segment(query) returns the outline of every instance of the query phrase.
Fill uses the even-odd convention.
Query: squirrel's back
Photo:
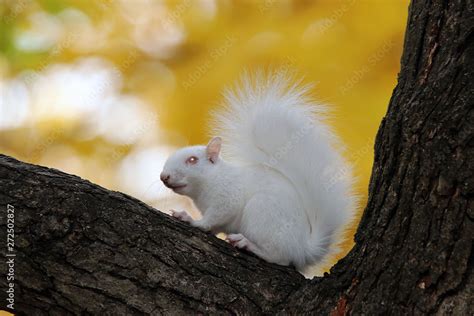
[[[341,148],[338,139],[325,122],[327,111],[326,106],[315,102],[308,96],[309,86],[303,86],[300,81],[296,81],[286,71],[267,73],[259,72],[253,75],[246,74],[235,88],[225,93],[225,109],[215,114],[216,133],[224,138],[223,155],[230,162],[242,165],[260,165],[280,174],[289,181],[299,196],[308,220],[311,232],[306,249],[306,265],[319,262],[330,252],[336,249],[344,228],[353,217],[356,207],[356,198],[353,192],[353,179],[351,168],[347,165],[339,152]]]

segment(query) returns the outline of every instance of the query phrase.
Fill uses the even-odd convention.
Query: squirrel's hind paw
[[[239,249],[243,249],[248,251],[252,251],[252,249],[251,249],[253,245],[246,237],[241,234],[229,234],[226,238],[227,241],[233,246]]]

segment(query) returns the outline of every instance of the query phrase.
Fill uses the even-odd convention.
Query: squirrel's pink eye
[[[190,157],[186,160],[187,165],[188,164],[196,164],[198,162],[198,158],[194,156],[192,156]]]

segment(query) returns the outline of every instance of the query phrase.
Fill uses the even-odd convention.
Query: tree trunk
[[[474,292],[472,242],[474,234],[474,111],[474,1],[413,1],[410,6],[408,22],[398,84],[393,93],[386,116],[383,120],[376,139],[374,164],[369,189],[368,203],[355,236],[356,244],[350,253],[333,268],[330,276],[308,283],[288,300],[286,311],[329,311],[335,307],[340,314],[347,312],[354,314],[437,314],[472,315],[474,311]]]
[[[55,170],[23,163],[5,156],[0,156],[0,205],[2,217],[0,239],[7,241],[6,213],[14,208],[15,240],[14,262],[15,286],[15,311],[19,314],[155,314],[215,313],[220,314],[367,314],[443,314],[466,315],[474,311],[472,239],[474,235],[474,86],[474,1],[415,1],[411,4],[399,80],[376,138],[375,157],[368,202],[356,235],[354,249],[323,277],[307,280],[292,269],[266,263],[251,255],[237,251],[219,239],[177,221],[124,194],[109,191],[74,176]],[[0,284],[4,296],[8,281],[2,277]],[[1,264],[2,275],[6,275],[8,266]],[[2,298],[2,308],[8,310],[5,302]]]

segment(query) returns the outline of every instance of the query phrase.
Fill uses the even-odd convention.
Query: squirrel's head
[[[219,155],[222,141],[220,137],[213,137],[206,146],[194,146],[181,148],[167,159],[160,177],[166,187],[171,189],[176,193],[190,196],[199,186],[203,179],[207,178],[210,171],[220,163]]]

